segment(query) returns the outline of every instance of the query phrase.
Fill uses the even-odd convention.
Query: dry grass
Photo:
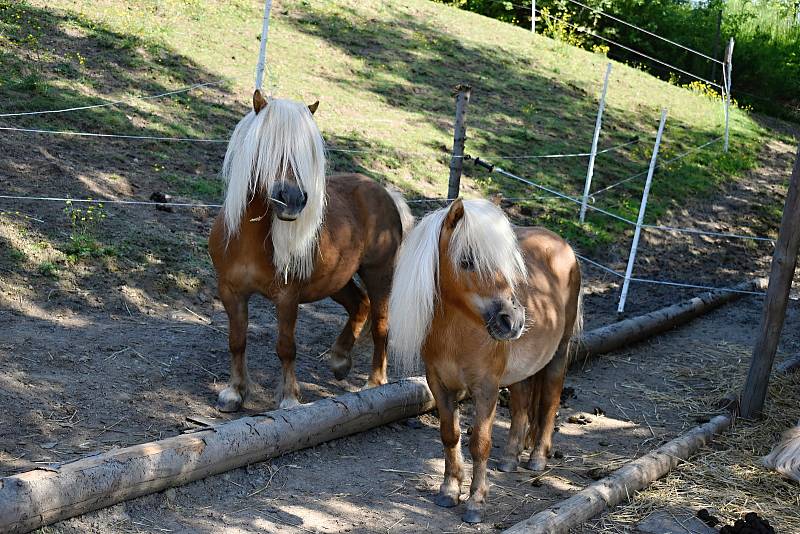
[[[739,421],[733,429],[718,437],[712,444],[640,493],[631,501],[598,518],[589,528],[595,532],[631,532],[637,523],[655,511],[706,508],[726,525],[743,517],[746,512],[754,511],[771,522],[777,532],[800,532],[800,489],[798,485],[763,467],[760,460],[779,440],[785,430],[795,425],[800,417],[800,374],[793,374],[773,377],[763,419],[759,421]],[[714,413],[714,405],[732,385],[740,384],[746,372],[749,353],[745,347],[726,344],[693,348],[686,353],[692,355],[691,367],[677,363],[671,365],[683,386],[668,395],[655,392],[653,400],[663,406],[670,405],[698,415]],[[717,387],[706,389],[699,395],[691,395],[699,392],[686,383],[696,380],[702,381],[714,375]],[[701,361],[699,366],[695,354]]]

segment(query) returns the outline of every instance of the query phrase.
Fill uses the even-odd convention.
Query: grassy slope
[[[605,59],[497,21],[422,0],[380,2],[282,0],[274,3],[269,45],[270,83],[276,96],[323,102],[317,118],[329,143],[337,147],[376,150],[373,154],[332,154],[333,171],[358,170],[399,185],[412,195],[441,196],[446,190],[453,105],[449,90],[459,82],[474,87],[468,115],[468,154],[493,160],[496,156],[586,151],[590,144]],[[258,1],[169,1],[56,0],[23,4],[0,0],[4,39],[0,96],[4,110],[50,109],[96,102],[97,97],[116,98],[222,78],[225,89],[208,88],[168,99],[136,101],[122,111],[111,108],[59,115],[8,120],[6,124],[111,132],[210,137],[224,137],[247,108],[256,60],[262,3]],[[661,107],[670,108],[661,158],[667,158],[722,134],[721,103],[668,84],[623,65],[615,63],[600,144],[607,147],[639,134],[644,141],[628,150],[599,156],[595,174],[596,188],[645,169]],[[689,198],[712,192],[715,186],[751,167],[766,132],[743,112],[733,113],[731,154],[723,155],[719,144],[662,172],[655,180],[649,222]],[[521,210],[588,247],[613,241],[622,227],[601,216],[592,216],[584,229],[576,227],[574,205],[537,200]],[[166,145],[158,150],[164,164],[152,166],[177,193],[193,198],[218,201],[222,189],[208,170],[203,177],[183,170],[177,161],[193,158],[193,146]],[[574,195],[581,189],[587,160],[577,159],[504,162],[506,168]],[[507,196],[529,195],[531,191],[467,165],[467,194],[502,192]],[[604,196],[598,205],[633,219],[638,208],[641,179]],[[408,157],[404,152],[424,153],[424,157]]]

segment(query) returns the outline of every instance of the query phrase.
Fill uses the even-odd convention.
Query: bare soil
[[[0,475],[4,476],[108,450],[174,435],[190,427],[187,416],[221,419],[239,416],[218,414],[212,406],[228,375],[227,320],[215,293],[205,242],[214,212],[207,209],[161,211],[150,208],[106,206],[107,217],[93,232],[103,250],[84,258],[70,258],[67,244],[71,230],[59,203],[20,203],[0,214],[0,411]],[[491,472],[492,492],[486,523],[473,528],[460,523],[460,509],[442,510],[431,503],[443,466],[436,414],[374,430],[99,511],[46,528],[45,532],[340,532],[489,530],[506,527],[573,493],[618,466],[672,438],[711,415],[711,400],[733,384],[714,370],[721,359],[738,358],[743,366],[758,323],[761,299],[748,297],[676,332],[586,364],[567,378],[577,398],[567,398],[560,412],[557,454],[545,474]],[[151,168],[163,155],[136,149],[141,158],[123,162],[125,148],[87,143],[81,152],[63,140],[31,151],[18,142],[3,146],[13,157],[0,162],[0,187],[30,193],[59,190],[78,198],[93,195],[146,197],[169,187]],[[636,272],[643,276],[726,285],[765,271],[771,250],[770,244],[734,245],[728,240],[646,234]],[[776,143],[764,147],[763,167],[710,199],[700,199],[661,222],[680,226],[693,225],[739,233],[770,230],[749,228],[747,210],[783,204],[780,200],[792,154],[789,146]],[[305,402],[357,389],[366,383],[370,342],[359,344],[351,377],[337,382],[327,368],[326,351],[345,322],[341,308],[329,300],[302,307],[297,330],[298,352],[297,372]],[[259,386],[246,404],[245,414],[271,410],[280,365],[274,353],[275,318],[271,304],[257,298],[252,304],[248,351],[251,373]],[[586,268],[586,317],[588,329],[616,320],[616,280]],[[634,285],[627,313],[649,311],[695,294],[696,290]],[[792,304],[780,354],[798,351],[798,309]],[[508,425],[508,411],[501,407],[496,425],[495,452],[503,445]],[[221,150],[213,147],[195,159],[198,168],[218,166]],[[628,244],[624,241],[600,259],[620,268]],[[678,396],[688,401],[679,409],[660,400]],[[580,413],[592,420],[586,426],[566,422]],[[127,179],[119,179],[112,170],[124,167]],[[463,431],[468,435],[470,419],[466,416]]]

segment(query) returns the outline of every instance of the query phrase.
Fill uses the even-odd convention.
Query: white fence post
[[[645,184],[633,239],[618,307],[618,313],[623,313],[632,274],[633,266],[635,262],[636,254],[642,226],[644,221],[644,217],[650,189],[656,165],[660,143],[667,116],[667,110],[663,109],[652,155]]]
[[[535,33],[536,10],[536,0],[532,0],[531,15],[531,33]]]
[[[260,90],[263,82],[263,77],[266,60],[266,49],[268,37],[269,24],[272,0],[265,0],[264,15],[263,14],[262,30],[260,42],[259,57],[256,69],[256,75],[255,88]]]
[[[609,61],[605,74],[604,83],[602,91],[597,115],[586,178],[579,219],[582,224],[584,222],[593,174],[598,142],[602,123],[602,117],[604,112],[606,96],[612,64]]]
[[[729,147],[729,129],[731,90],[732,64],[732,56],[734,45],[734,39],[732,36],[731,38],[725,52],[725,63],[723,66],[724,72],[726,72],[723,83],[725,86],[725,121],[724,144],[724,151],[728,153]]]

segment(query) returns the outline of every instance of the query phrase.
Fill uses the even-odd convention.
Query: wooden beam
[[[585,334],[576,359],[577,363],[592,355],[606,353],[654,336],[674,328],[716,308],[747,295],[747,293],[714,290],[700,295],[689,300],[679,303],[636,317],[617,322],[594,330]],[[739,284],[731,288],[740,291],[762,291],[767,287],[765,278]]]
[[[632,497],[633,493],[647,487],[655,480],[665,475],[681,461],[687,459],[715,436],[729,427],[732,421],[731,416],[721,415],[643,456],[630,462],[607,477],[592,484],[568,499],[562,501],[505,530],[506,534],[564,534],[602,512],[606,509]]]
[[[285,410],[278,410],[217,425],[206,430],[113,451],[53,468],[39,469],[0,479],[0,533],[27,532],[60,520],[226,471],[419,414],[433,408],[434,402],[423,377],[415,377],[356,393],[350,393]]]
[[[461,84],[454,87],[454,95],[456,99],[456,109],[454,129],[454,140],[450,165],[450,170],[447,199],[453,199],[458,198],[460,194],[460,183],[463,167],[464,153],[464,149],[466,137],[466,112],[471,94],[471,86]]]
[[[794,275],[800,243],[800,148],[799,146],[787,194],[778,237],[773,256],[768,288],[757,338],[754,348],[747,379],[743,390],[741,402],[741,416],[752,419],[760,416],[767,393],[768,383],[783,325],[789,293]]]

